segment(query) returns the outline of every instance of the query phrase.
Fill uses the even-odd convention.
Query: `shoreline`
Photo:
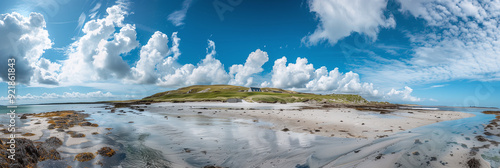
[[[168,103],[156,103],[142,107],[151,112],[165,113],[166,117],[173,115],[185,116],[196,115],[201,115],[209,117],[244,119],[249,119],[255,122],[266,122],[272,124],[264,126],[270,129],[303,133],[307,133],[330,137],[374,139],[385,137],[411,129],[443,121],[456,120],[476,116],[473,114],[461,112],[418,109],[384,109],[374,108],[374,109],[339,107],[325,107],[303,103],[277,104],[249,103],[217,103],[213,102],[177,103]],[[264,106],[270,106],[274,108],[258,108]]]

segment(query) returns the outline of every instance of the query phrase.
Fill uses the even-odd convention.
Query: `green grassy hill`
[[[322,95],[307,93],[302,93],[275,88],[261,88],[261,92],[248,92],[249,88],[245,87],[228,85],[196,85],[182,88],[175,90],[158,93],[144,98],[140,101],[157,102],[182,102],[205,101],[225,101],[228,99],[233,98],[242,99],[250,102],[273,103],[282,103],[305,102],[312,101],[328,103],[355,104],[371,104],[376,102],[369,102],[359,95],[343,94],[336,94]]]

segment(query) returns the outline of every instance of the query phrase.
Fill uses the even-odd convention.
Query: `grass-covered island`
[[[376,102],[368,101],[359,95],[347,94],[327,94],[323,95],[308,93],[303,93],[292,91],[276,88],[257,88],[259,91],[252,91],[247,87],[227,85],[195,85],[193,86],[185,87],[174,90],[158,93],[144,98],[140,101],[159,102],[187,102],[210,101],[214,101],[225,102],[232,99],[240,100],[244,100],[248,102],[269,103],[284,103],[307,102],[331,103],[361,105],[368,104],[390,104],[386,102]]]

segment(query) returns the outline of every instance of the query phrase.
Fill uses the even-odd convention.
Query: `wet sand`
[[[496,128],[499,124],[490,123],[491,127],[481,126],[492,118],[484,114],[447,111],[416,109],[387,110],[381,114],[380,110],[358,110],[351,108],[324,108],[320,106],[302,103],[290,104],[222,103],[197,103],[162,103],[134,105],[127,107],[98,106],[85,109],[85,113],[90,115],[87,121],[99,124],[99,127],[80,126],[76,125],[66,130],[86,134],[86,137],[74,138],[55,129],[47,130],[48,124],[47,118],[28,116],[19,132],[30,132],[36,135],[25,137],[36,141],[55,136],[61,139],[64,144],[57,149],[64,160],[50,160],[41,162],[38,166],[43,167],[63,166],[92,167],[102,161],[105,166],[140,167],[147,165],[166,165],[176,167],[202,167],[208,165],[228,167],[371,167],[375,164],[379,167],[467,167],[467,161],[476,157],[483,167],[489,167],[490,163],[481,158],[481,155],[496,157],[499,151],[491,141],[483,142],[475,137],[481,135],[483,128],[491,133],[500,135]],[[75,155],[82,152],[96,152],[99,148],[107,146],[116,150],[117,154],[110,158],[98,157],[90,161],[80,162],[72,160]],[[495,140],[496,136],[484,136],[490,140]],[[489,148],[482,148],[486,144],[491,144]],[[494,166],[498,164],[488,159]],[[100,132],[92,136],[91,132]],[[114,128],[109,131],[104,128]]]
[[[34,141],[39,140],[44,136],[43,131],[47,131],[48,135],[46,136],[56,137],[63,140],[63,146],[69,146],[81,144],[90,141],[89,137],[95,132],[101,134],[105,132],[105,128],[97,127],[82,126],[76,125],[72,127],[67,129],[67,131],[73,131],[79,133],[85,134],[87,137],[81,137],[75,138],[70,136],[65,132],[60,132],[55,129],[46,129],[50,125],[47,118],[30,116],[29,115],[28,120],[31,120],[24,124],[27,125],[20,129],[20,132],[27,133],[31,133],[35,135],[30,136],[26,136],[18,135],[18,136],[29,139]]]
[[[29,116],[25,119],[29,121],[24,124],[24,126],[19,129],[19,132],[25,133],[29,133],[33,134],[29,136],[18,135],[18,137],[26,138],[34,141],[39,140],[44,136],[44,130],[47,135],[46,136],[59,138],[59,139],[63,140],[63,146],[69,146],[81,144],[90,141],[89,137],[92,133],[96,133],[101,134],[105,132],[105,128],[99,127],[95,127],[75,125],[69,128],[65,129],[65,131],[59,131],[56,129],[47,129],[50,124],[48,118],[44,117]],[[73,132],[81,133],[85,135],[85,137],[71,137],[66,131],[75,131]],[[4,134],[0,136],[5,139],[8,134]]]
[[[474,114],[460,112],[416,109],[401,109],[384,112],[364,110],[358,110],[351,108],[319,108],[316,106],[302,103],[281,105],[269,104],[269,108],[261,103],[197,103],[158,103],[147,107],[147,111],[156,112],[169,111],[169,117],[175,117],[175,115],[202,115],[212,117],[251,119],[256,122],[261,121],[272,123],[272,125],[264,125],[263,127],[285,131],[290,131],[302,133],[309,133],[323,136],[327,136],[347,138],[363,138],[372,139],[384,137],[410,129],[438,122],[473,117]]]

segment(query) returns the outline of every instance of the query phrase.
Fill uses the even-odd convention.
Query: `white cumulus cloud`
[[[267,52],[265,52],[259,49],[257,49],[257,50],[251,53],[250,54],[246,60],[245,64],[243,65],[239,64],[230,66],[230,70],[229,75],[233,76],[234,78],[230,80],[229,84],[234,85],[246,86],[250,86],[254,83],[252,75],[262,72],[263,70],[262,66],[265,63],[269,60]]]
[[[47,59],[41,57],[37,63],[36,62],[34,67],[35,67],[32,81],[33,80],[41,84],[56,85],[58,84],[59,78],[59,74],[61,65],[57,63],[52,62]]]
[[[158,31],[152,35],[147,44],[142,47],[140,53],[140,59],[137,63],[136,67],[133,67],[132,70],[134,81],[138,83],[149,84],[153,84],[157,82],[159,76],[156,70],[157,65],[160,63],[169,52],[168,43],[168,36]]]
[[[130,66],[123,60],[122,55],[128,53],[139,45],[136,36],[135,26],[130,24],[123,24],[125,16],[128,15],[126,3],[120,3],[106,9],[107,14],[106,18],[91,20],[85,23],[83,30],[84,35],[72,44],[68,52],[68,59],[63,61],[61,76],[61,80],[72,83],[80,83],[86,81],[93,81],[114,78],[124,78],[130,75]],[[119,28],[118,32],[114,31]]]
[[[421,101],[421,99],[413,96],[411,96],[413,89],[407,86],[405,86],[403,90],[398,90],[392,89],[383,97],[387,100],[398,101],[405,101],[416,102]]]
[[[314,69],[312,64],[308,64],[307,58],[302,58],[298,57],[295,63],[287,63],[287,57],[283,57],[276,60],[273,67],[272,74],[272,78],[271,80],[274,87],[283,88],[303,88],[309,81],[313,76]]]
[[[372,83],[363,83],[361,82],[358,74],[351,71],[344,74],[340,73],[337,68],[329,72],[328,72],[327,68],[323,66],[315,71],[315,76],[306,86],[306,88],[312,91],[332,91],[335,93],[342,93],[359,94],[370,97],[375,97],[379,96],[379,91],[374,88]]]
[[[313,64],[308,63],[307,58],[297,58],[296,63],[287,63],[286,57],[283,57],[275,61],[273,68],[271,82],[265,81],[261,83],[261,87],[275,87],[307,92],[347,94],[358,94],[370,99],[375,100],[407,101],[412,102],[421,101],[421,99],[411,96],[413,90],[407,86],[402,90],[391,89],[391,90],[385,93],[375,88],[373,83],[361,82],[359,75],[351,71],[344,74],[339,72],[338,67],[330,71],[324,66],[317,69],[313,68]]]
[[[337,43],[337,41],[351,35],[351,33],[357,33],[365,35],[371,38],[372,40],[376,40],[380,28],[394,28],[396,24],[392,15],[387,18],[384,14],[387,4],[387,0],[351,0],[347,1],[341,0],[310,0],[309,3],[310,11],[315,13],[320,22],[315,31],[311,34],[303,38],[303,42],[309,45],[314,45],[320,42],[326,41],[333,45]]]
[[[229,82],[230,78],[229,74],[225,70],[223,64],[219,60],[215,58],[216,51],[214,41],[208,40],[207,54],[205,58],[199,62],[196,66],[192,64],[186,64],[180,67],[174,58],[166,59],[163,64],[163,68],[171,69],[170,73],[166,73],[162,74],[160,81],[157,85],[168,87],[177,86],[181,86],[199,84],[226,84]]]
[[[7,72],[8,67],[7,63],[7,59],[12,58],[16,59],[15,63],[16,73],[16,79],[17,83],[30,84],[31,81],[45,84],[57,84],[57,76],[55,73],[58,67],[57,63],[53,63],[41,56],[46,50],[51,48],[52,44],[47,30],[45,21],[42,15],[38,13],[31,13],[28,18],[19,14],[14,12],[15,13],[1,14],[0,17],[0,41],[0,59],[6,63],[0,64],[0,70]],[[1,73],[0,76],[3,81],[7,81],[7,73]]]

